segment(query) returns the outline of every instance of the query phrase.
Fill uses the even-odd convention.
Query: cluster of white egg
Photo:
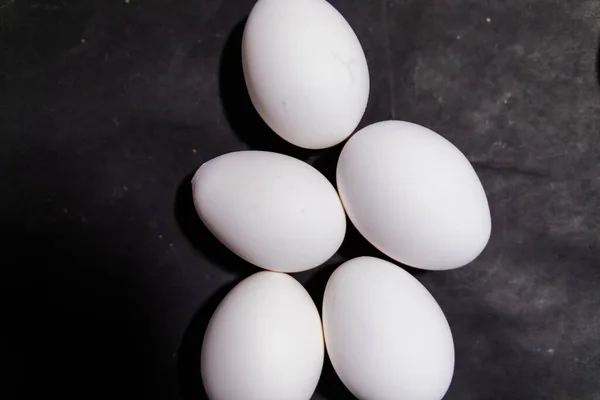
[[[372,124],[354,134],[343,147],[337,166],[337,189],[315,168],[293,157],[264,151],[243,151],[222,155],[202,165],[192,179],[194,202],[201,220],[224,245],[247,261],[266,270],[243,280],[228,294],[216,310],[205,333],[201,358],[202,380],[210,400],[309,400],[316,388],[323,367],[325,347],[338,377],[357,398],[373,400],[440,400],[450,385],[454,367],[454,350],[451,332],[443,312],[428,291],[402,267],[373,257],[360,257],[344,263],[330,276],[324,295],[321,320],[317,307],[301,284],[287,274],[317,267],[331,257],[343,243],[346,229],[346,213],[359,232],[373,245],[395,261],[417,268],[435,270],[458,268],[472,261],[484,248],[490,236],[491,222],[487,199],[477,175],[464,155],[447,140],[427,128],[407,122],[389,121]],[[325,0],[258,0],[248,19],[243,36],[243,64],[246,83],[252,102],[263,119],[280,137],[303,148],[318,149],[336,145],[351,136],[365,112],[369,91],[369,77],[365,55],[354,32],[342,16]]]

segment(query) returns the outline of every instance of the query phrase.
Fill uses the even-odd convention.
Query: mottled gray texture
[[[339,147],[315,153],[285,145],[266,130],[249,108],[238,63],[241,26],[253,0],[111,1],[59,1],[1,0],[0,5],[1,76],[0,105],[0,177],[4,185],[0,201],[3,242],[6,246],[1,283],[5,364],[11,372],[1,398],[37,398],[57,393],[61,398],[202,398],[197,368],[203,328],[216,304],[232,283],[254,271],[215,242],[194,216],[189,189],[189,176],[202,162],[225,152],[249,148],[281,151],[311,162],[331,177]],[[493,217],[493,234],[484,254],[469,266],[455,271],[416,273],[447,313],[456,345],[456,372],[447,400],[524,399],[597,400],[600,396],[600,93],[598,81],[600,2],[555,0],[523,1],[396,1],[332,0],[355,29],[364,47],[370,67],[372,93],[362,126],[386,118],[404,119],[430,127],[456,144],[474,164],[487,192]],[[379,254],[350,229],[347,242],[326,267],[298,275],[318,301],[332,267],[351,256]],[[328,366],[314,400],[349,398]]]

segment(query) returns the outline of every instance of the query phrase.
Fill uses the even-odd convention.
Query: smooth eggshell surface
[[[340,199],[333,185],[319,172],[310,165],[291,157],[275,153],[259,151],[242,151],[222,155],[202,165],[193,177],[192,184],[194,204],[201,219],[212,233],[232,251],[249,262],[262,268],[284,272],[296,272],[316,267],[331,257],[340,246],[345,235],[346,223],[345,215]]]
[[[465,156],[445,138],[426,128],[409,122],[387,121],[367,126],[351,137],[341,152],[337,168],[337,183],[339,192],[348,216],[363,236],[386,255],[404,264],[421,269],[438,270],[458,268],[470,262],[480,254],[489,240],[491,229],[491,217],[485,192],[475,171]]]
[[[201,375],[209,400],[309,400],[315,389],[321,373],[324,357],[324,347],[321,321],[316,307],[308,293],[294,278],[282,273],[263,271],[250,276],[237,285],[222,301],[210,320],[203,342],[201,357]]]
[[[265,122],[282,138],[300,147],[315,149],[330,147],[346,139],[355,129],[365,111],[369,92],[369,75],[365,55],[355,33],[340,13],[325,0],[259,0],[251,11],[244,30],[242,48],[244,77],[252,103]]]
[[[373,257],[359,257],[342,264],[331,276],[326,287],[323,303],[323,322],[326,347],[334,369],[347,388],[359,399],[380,400],[410,399],[429,400],[440,400],[446,392],[451,382],[454,366],[454,350],[451,332],[443,312],[428,291],[411,275],[394,264]]]

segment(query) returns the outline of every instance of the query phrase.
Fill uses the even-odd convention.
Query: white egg
[[[233,252],[249,262],[264,269],[286,272],[297,272],[318,266],[331,257],[340,246],[345,236],[346,222],[344,210],[335,188],[323,175],[310,165],[291,157],[275,153],[259,151],[242,151],[222,155],[202,165],[193,177],[192,184],[194,204],[201,219],[212,233]]]
[[[323,365],[324,347],[321,322],[317,308],[304,288],[294,279],[286,274],[263,271],[250,276],[237,285],[221,302],[210,321],[203,341],[201,359],[201,375],[209,400],[309,400],[317,385]]]
[[[326,347],[334,369],[347,388],[359,399],[380,400],[406,399],[439,400],[444,396],[451,382],[454,366],[454,348],[451,332],[444,314],[432,296],[413,276],[394,264],[373,257],[359,257],[346,262],[334,272],[327,283],[323,303],[323,323]]]
[[[315,149],[330,147],[346,139],[355,129],[365,112],[369,91],[369,77],[366,59],[361,46],[351,27],[339,12],[325,0],[259,0],[251,11],[245,27],[242,46],[244,75],[252,103],[266,123],[282,138],[300,147]]]
[[[445,138],[426,128],[409,122],[387,121],[377,123],[364,128],[358,132],[347,142],[342,151],[337,165],[337,183],[339,192],[348,216],[361,234],[382,252],[403,264],[422,269],[439,270],[458,268],[472,261],[482,252],[490,237],[491,219],[486,195],[475,171],[465,156]]]

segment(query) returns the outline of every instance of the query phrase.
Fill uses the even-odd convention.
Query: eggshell
[[[409,122],[385,121],[368,126],[356,133],[346,144],[341,153],[337,168],[337,183],[340,195],[349,218],[364,237],[385,254],[402,263],[413,267],[432,270],[454,269],[469,263],[481,253],[489,240],[491,228],[491,217],[485,192],[473,168],[465,156],[445,138],[426,128]]]
[[[320,317],[316,307],[306,290],[293,278],[282,273],[262,271],[251,276],[237,285],[222,301],[210,320],[202,345],[201,372],[205,390],[210,400],[309,400],[315,389],[322,369],[324,355],[324,347]]]
[[[195,174],[192,181],[194,203],[199,216],[211,232],[232,251],[249,262],[262,268],[284,272],[296,272],[316,267],[331,257],[340,246],[345,235],[346,222],[344,210],[335,188],[323,175],[310,165],[291,157],[275,153],[256,151],[243,151],[222,155],[202,165]]]
[[[340,13],[325,0],[259,0],[251,11],[245,27],[242,46],[244,76],[252,103],[266,123],[282,138],[300,147],[316,149],[332,146],[346,139],[355,129],[365,111],[369,92],[369,77],[366,59],[355,33]]]
[[[430,294],[417,280],[404,270],[386,261],[370,257],[361,257],[350,260],[334,271],[327,284],[323,302],[323,324],[327,351],[336,372],[347,388],[359,399],[380,400],[408,399],[439,400],[444,396],[452,379],[454,364],[454,350],[451,332],[443,312]]]

